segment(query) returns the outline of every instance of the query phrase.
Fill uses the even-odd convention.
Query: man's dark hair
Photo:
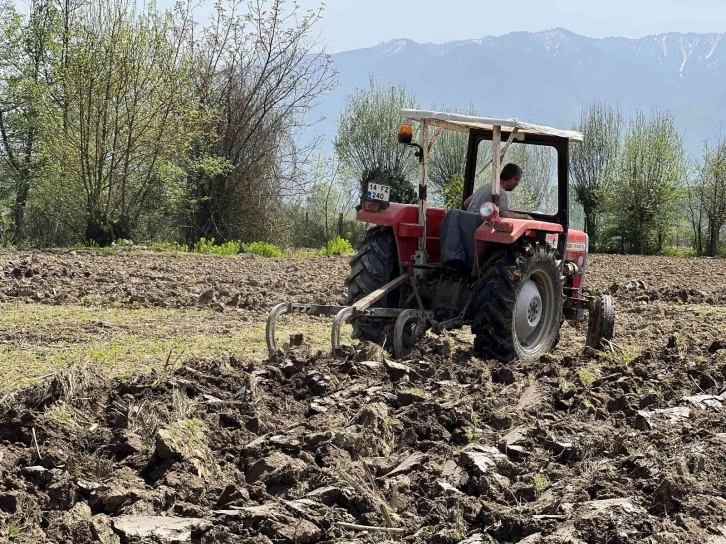
[[[513,163],[507,163],[502,170],[500,176],[500,180],[509,180],[514,178],[521,177],[523,172],[519,166]]]

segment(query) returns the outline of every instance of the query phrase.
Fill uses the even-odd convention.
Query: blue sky
[[[726,32],[726,0],[518,0],[327,0],[323,23],[320,30],[329,52],[333,52],[366,47],[397,38],[407,38],[420,42],[442,42],[505,34],[514,31],[537,31],[560,27],[592,37],[621,36],[636,38],[650,34],[675,31],[686,32]],[[215,0],[200,0],[200,17],[209,12]],[[298,0],[301,8],[306,9],[320,6],[320,0]],[[159,0],[159,5],[172,5],[174,0]]]
[[[403,1],[377,0],[327,0],[323,34],[331,52],[369,46],[391,39],[404,37],[418,41],[440,42],[503,34],[516,30],[534,31],[563,27],[575,32],[593,37],[615,36],[640,37],[649,34],[673,31],[692,32],[724,32],[726,28],[726,3],[722,0],[609,0],[603,1],[581,0],[423,0]],[[302,8],[319,4],[312,0],[299,0]]]

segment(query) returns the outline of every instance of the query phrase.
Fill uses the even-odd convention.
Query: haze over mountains
[[[374,47],[338,53],[332,56],[340,75],[340,86],[322,102],[315,113],[327,117],[315,130],[326,135],[329,142],[334,138],[337,118],[344,107],[348,96],[357,87],[366,87],[371,76],[382,82],[401,82],[420,99],[422,107],[452,110],[473,103],[481,114],[502,117],[514,117],[568,129],[578,118],[583,105],[597,98],[620,104],[626,113],[638,106],[648,109],[657,106],[667,107],[676,117],[678,125],[684,133],[689,152],[698,153],[705,138],[718,138],[722,128],[726,136],[726,34],[692,34],[672,33],[649,36],[640,39],[614,38],[594,39],[557,28],[541,32],[516,32],[502,36],[439,44],[421,44],[405,39],[391,41]]]

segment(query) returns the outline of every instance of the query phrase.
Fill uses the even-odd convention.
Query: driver
[[[519,214],[509,211],[508,200],[508,192],[512,191],[517,188],[521,181],[523,173],[520,167],[513,163],[508,163],[502,170],[500,176],[500,187],[504,190],[500,192],[499,204],[500,216],[503,217],[528,219],[530,217],[523,214]],[[470,212],[478,213],[481,207],[484,203],[493,201],[491,183],[486,183],[464,201],[464,207]]]

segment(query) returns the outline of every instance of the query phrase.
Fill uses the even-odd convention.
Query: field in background
[[[343,301],[348,258],[291,258],[273,259],[124,250],[114,251],[0,252],[4,273],[0,285],[0,365],[2,376],[0,391],[28,384],[71,363],[87,363],[110,376],[126,376],[188,359],[223,356],[258,362],[266,357],[264,329],[267,310],[277,302],[289,300],[333,304]],[[726,267],[722,260],[592,255],[587,280],[588,287],[596,291],[612,290],[618,301],[617,341],[641,350],[658,339],[677,332],[705,338],[726,327]],[[328,350],[330,320],[301,316],[285,317],[280,321],[279,339],[301,331],[316,349]],[[560,350],[577,350],[582,340],[582,332],[567,326]],[[466,339],[467,333],[453,333]]]

